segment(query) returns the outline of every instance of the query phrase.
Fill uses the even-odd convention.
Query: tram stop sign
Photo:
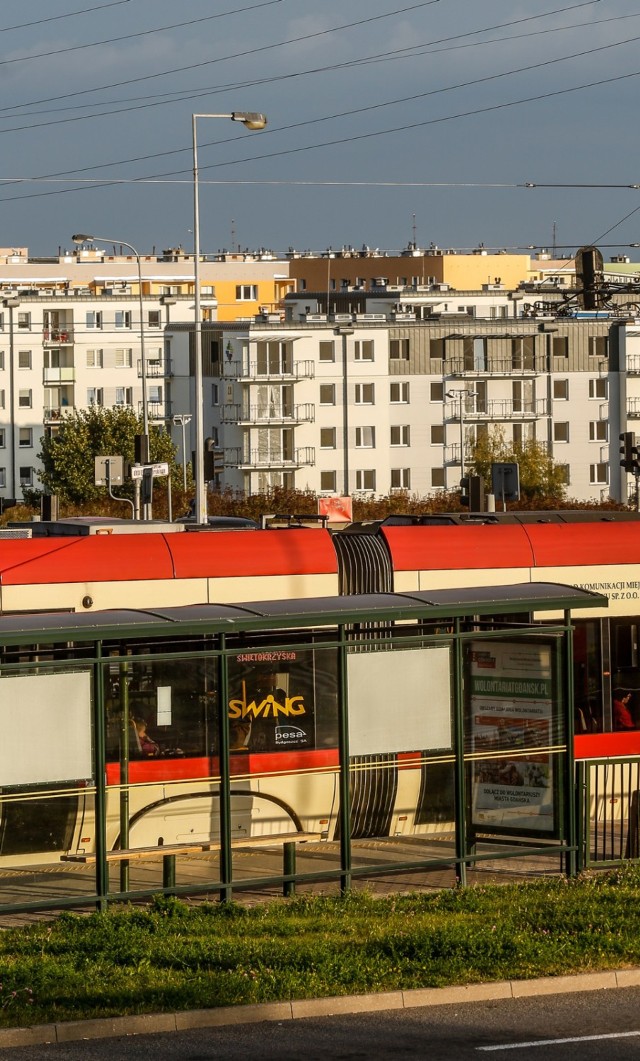
[[[500,498],[504,501],[516,501],[520,499],[519,467],[518,463],[492,463],[491,470],[492,492],[496,498]]]
[[[124,480],[124,464],[122,456],[98,456],[94,458],[95,463],[94,470],[94,483],[96,486],[115,485],[121,485]]]

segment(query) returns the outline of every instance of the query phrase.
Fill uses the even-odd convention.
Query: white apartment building
[[[625,311],[593,314],[552,315],[548,304],[541,310],[507,292],[502,295],[506,316],[497,313],[493,294],[488,317],[481,317],[483,293],[454,293],[452,311],[433,312],[418,320],[399,299],[390,311],[323,315],[308,294],[288,301],[286,315],[264,315],[252,321],[207,326],[204,331],[205,431],[225,453],[221,483],[234,489],[256,491],[278,485],[329,494],[382,495],[399,489],[422,495],[459,486],[462,456],[479,436],[498,425],[513,441],[538,440],[564,469],[569,496],[582,501],[631,497],[633,482],[620,469],[618,435],[640,421],[640,323]],[[177,328],[174,337],[174,394],[187,394],[188,380],[177,366],[186,364],[179,351],[186,341]]]

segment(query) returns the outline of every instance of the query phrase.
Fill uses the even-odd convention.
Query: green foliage
[[[492,431],[477,440],[469,455],[469,461],[473,474],[482,475],[485,482],[485,487],[491,489],[491,463],[518,463],[519,467],[521,497],[530,500],[545,498],[553,505],[554,501],[560,501],[564,499],[566,492],[563,469],[556,464],[542,443],[532,439],[519,443],[507,440],[503,427],[495,427]]]
[[[554,975],[640,964],[640,937],[637,931],[637,911],[640,900],[640,866],[630,865],[612,872],[587,875],[577,880],[549,879],[520,884],[483,886],[378,898],[361,891],[335,898],[306,896],[254,906],[206,903],[196,906],[161,896],[146,907],[112,907],[107,913],[82,916],[63,914],[55,920],[2,931],[0,941],[3,993],[0,997],[0,1025],[11,1026],[104,1016],[164,1011]]]
[[[109,501],[107,487],[98,487],[94,485],[95,456],[122,456],[126,462],[134,463],[135,436],[143,431],[142,419],[129,408],[106,408],[92,406],[63,416],[56,433],[41,439],[41,450],[38,455],[43,467],[40,477],[47,491],[58,495],[62,501],[74,503]],[[169,463],[172,480],[181,482],[181,472],[175,461],[176,449],[169,434],[151,426],[150,431],[150,461]],[[133,488],[130,482],[116,489],[117,496],[132,496]]]

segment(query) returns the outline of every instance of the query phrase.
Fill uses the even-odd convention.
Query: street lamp
[[[195,466],[194,471],[196,496],[195,501],[195,519],[197,524],[206,524],[208,515],[204,482],[204,440],[203,407],[204,402],[202,352],[202,325],[200,305],[200,238],[197,136],[197,118],[216,119],[227,119],[238,122],[250,130],[261,130],[267,125],[267,119],[263,114],[248,112],[233,112],[212,114],[192,114],[193,167],[194,237],[195,328],[194,332],[194,386]]]
[[[187,471],[186,442],[185,429],[192,419],[192,414],[175,414],[172,421],[175,426],[180,426],[182,430],[182,453],[183,475],[183,488],[186,493],[187,487]]]
[[[462,388],[458,390],[446,392],[446,397],[453,399],[458,399],[460,404],[460,451],[461,473],[461,478],[464,477],[465,467],[464,419],[464,414],[463,407],[465,398],[476,398],[479,392],[466,388]]]
[[[147,396],[147,382],[144,327],[144,310],[142,284],[142,270],[140,254],[134,246],[124,240],[86,234],[76,234],[71,237],[74,243],[79,244],[90,241],[99,241],[122,244],[130,250],[136,258],[138,277],[140,324],[140,338],[142,385],[143,423],[143,463],[149,462],[150,457],[148,407]],[[149,505],[145,502],[144,509],[144,519],[149,518]]]

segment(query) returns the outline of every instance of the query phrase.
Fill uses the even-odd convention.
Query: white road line
[[[479,1051],[490,1052],[494,1051],[513,1050],[539,1046],[556,1045],[585,1042],[589,1041],[608,1040],[640,1036],[640,1031],[632,1031],[621,1033],[611,1033],[587,1036],[542,1040],[492,1046],[485,1046],[475,1047]]]

